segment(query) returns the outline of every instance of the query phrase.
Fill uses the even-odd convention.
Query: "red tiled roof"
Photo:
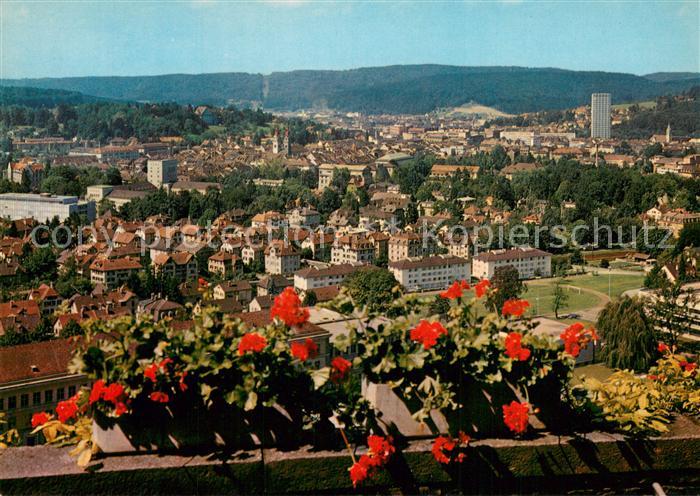
[[[52,376],[67,373],[67,367],[72,356],[72,352],[76,345],[74,339],[60,339],[28,344],[0,348],[0,384],[6,384],[18,381]],[[37,366],[36,372],[32,370],[32,366]]]

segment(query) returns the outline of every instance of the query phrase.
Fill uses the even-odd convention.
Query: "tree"
[[[513,265],[507,265],[496,268],[491,283],[494,290],[491,292],[487,303],[491,306],[494,311],[500,311],[504,302],[510,299],[519,298],[526,288],[520,279],[518,270]]]
[[[681,335],[687,332],[693,319],[692,310],[695,305],[695,293],[691,290],[685,289],[680,281],[673,283],[666,280],[658,291],[656,301],[651,311],[652,317],[656,328],[664,334],[664,340],[670,345],[677,345]]]
[[[61,331],[60,336],[63,338],[82,335],[85,333],[79,323],[76,320],[70,319]]]
[[[609,367],[642,371],[646,371],[656,358],[657,338],[653,321],[647,315],[645,311],[645,303],[641,300],[636,298],[622,297],[607,304],[598,316],[597,328],[604,343],[602,350],[602,356]]]
[[[367,305],[370,311],[380,311],[387,308],[391,302],[395,299],[396,295],[394,291],[398,284],[392,273],[386,269],[371,267],[366,267],[358,270],[345,279],[343,285],[347,289],[349,294],[358,306],[362,306]]]
[[[559,278],[556,282],[554,287],[552,307],[555,314],[555,318],[559,320],[559,310],[567,307],[569,296],[566,292],[563,286],[563,279]]]
[[[303,301],[303,305],[306,306],[315,306],[318,300],[316,293],[312,290],[308,290],[305,294]]]

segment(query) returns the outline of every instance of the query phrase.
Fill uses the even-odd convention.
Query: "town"
[[[526,493],[692,493],[700,490],[697,455],[700,433],[700,72],[632,74],[512,66],[494,50],[498,66],[401,65],[340,70],[289,70],[295,58],[274,71],[177,73],[149,76],[110,76],[101,59],[118,53],[102,46],[95,76],[32,78],[36,71],[11,71],[0,77],[0,494],[118,494],[375,493],[379,494]],[[309,9],[308,5],[165,4],[162,12],[186,12],[195,19],[236,8],[275,12],[273,24]],[[188,67],[205,68],[211,48],[195,44],[193,32],[175,31],[170,42],[154,31],[148,35],[191,56],[190,43],[204,54]],[[541,9],[541,5],[486,5],[478,9]],[[259,43],[289,54],[279,25],[280,40]],[[317,39],[308,57],[321,56],[327,40]],[[376,5],[343,9],[349,18]],[[231,58],[221,37],[216,58]],[[144,73],[159,74],[159,54]],[[420,42],[435,45],[442,32]]]

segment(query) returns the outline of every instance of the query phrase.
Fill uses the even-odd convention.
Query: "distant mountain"
[[[646,78],[656,82],[683,81],[681,80],[696,79],[694,80],[700,79],[700,73],[688,72],[659,72],[655,73],[649,74],[642,76]]]
[[[21,105],[31,107],[43,107],[52,108],[61,103],[73,105],[78,104],[106,101],[109,99],[90,96],[74,91],[26,87],[0,86],[0,105]]]
[[[120,77],[89,77],[0,80],[1,85],[28,86],[76,91],[105,98],[154,102],[173,101],[184,104],[243,105],[261,105],[270,110],[328,109],[374,113],[426,113],[439,108],[456,107],[469,102],[475,102],[511,114],[516,113],[569,108],[588,103],[592,92],[611,92],[614,103],[637,101],[680,92],[700,83],[700,77],[683,77],[659,81],[652,80],[659,75],[639,76],[631,74],[565,70],[549,68],[499,67],[468,67],[437,65],[407,65],[355,69],[343,71],[310,70],[273,73],[269,75],[238,73]]]

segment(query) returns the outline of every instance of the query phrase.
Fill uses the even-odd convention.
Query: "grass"
[[[530,302],[531,315],[542,315],[553,314],[552,306],[554,298],[554,281],[545,285],[537,284],[528,284],[526,293],[522,297]],[[568,296],[568,300],[565,308],[561,309],[559,313],[564,314],[575,312],[594,307],[604,302],[597,295],[584,291],[580,291],[565,286],[564,291]]]
[[[585,289],[589,289],[603,293],[607,295],[609,291],[612,298],[618,297],[627,290],[636,289],[643,286],[644,274],[608,274],[606,269],[602,269],[598,275],[588,274],[577,276],[573,276],[566,279],[567,284]]]

